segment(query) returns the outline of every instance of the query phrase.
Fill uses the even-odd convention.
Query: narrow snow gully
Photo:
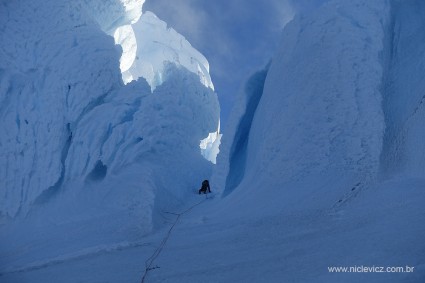
[[[264,84],[267,76],[269,64],[265,69],[256,73],[250,77],[245,86],[245,92],[248,97],[248,100],[246,110],[239,122],[231,147],[229,157],[229,172],[227,176],[223,193],[224,197],[228,195],[239,185],[243,178],[245,172],[248,143],[251,127],[257,108],[262,96],[264,88]]]

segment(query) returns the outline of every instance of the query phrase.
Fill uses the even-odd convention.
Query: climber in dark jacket
[[[200,195],[202,191],[205,195],[207,193],[207,189],[210,194],[211,192],[209,182],[208,180],[204,180],[202,183],[202,186],[200,190],[199,188],[199,193]]]

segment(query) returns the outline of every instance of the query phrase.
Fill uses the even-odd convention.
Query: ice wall
[[[229,165],[235,172],[227,177],[227,181],[239,174],[243,176],[240,181],[228,183],[233,190],[231,198],[240,198],[239,192],[250,190],[244,198],[251,198],[252,203],[258,203],[258,195],[269,195],[283,207],[311,208],[325,204],[330,205],[338,201],[340,196],[375,179],[379,171],[381,150],[385,127],[384,114],[382,107],[382,79],[383,75],[382,58],[386,28],[389,23],[389,5],[387,1],[329,1],[306,16],[298,15],[285,27],[280,47],[273,59],[265,81],[263,92],[257,108],[249,125],[242,124],[236,129],[236,133],[243,127],[249,129],[249,136],[239,142],[247,144],[246,155],[230,150]],[[232,159],[236,162],[242,158],[246,159],[244,167],[232,165]],[[235,135],[234,144],[238,142],[239,136]],[[250,111],[247,106],[245,115]]]
[[[263,96],[254,119],[250,136],[248,164],[255,164],[250,170],[273,173],[284,179],[297,178],[306,174],[340,168],[374,174],[378,169],[384,125],[380,87],[383,72],[380,60],[380,53],[383,48],[384,30],[382,24],[388,22],[388,7],[385,1],[357,1],[350,3],[331,1],[323,5],[314,16],[304,19],[300,16],[286,27],[282,41],[282,47],[274,58],[267,77]],[[277,173],[273,168],[279,168]]]
[[[3,3],[0,12],[1,30],[0,77],[0,114],[2,118],[0,123],[1,133],[0,140],[1,167],[0,171],[1,209],[2,216],[14,217],[20,210],[28,210],[28,206],[46,189],[59,187],[63,183],[64,165],[68,152],[69,144],[80,120],[110,93],[120,87],[120,73],[116,71],[118,66],[119,54],[114,46],[113,39],[107,36],[91,21],[72,11],[70,5],[63,1],[21,1]]]
[[[219,165],[214,178],[225,190],[224,196],[230,192],[228,203],[247,199],[246,206],[266,204],[264,208],[273,207],[272,203],[290,209],[313,208],[317,206],[331,207],[349,200],[363,189],[378,181],[399,176],[421,177],[425,174],[424,119],[424,93],[425,87],[422,76],[424,63],[423,49],[425,20],[422,12],[425,8],[423,1],[327,1],[317,9],[298,16],[284,28],[280,49],[274,57],[266,78],[263,92],[260,87],[255,91],[260,100],[257,108],[252,115],[248,102],[252,96],[248,91],[239,99],[229,128],[234,135],[224,137]],[[240,123],[246,116],[252,116],[252,123]],[[241,136],[245,129],[249,129],[249,135]],[[253,77],[246,85],[252,84]],[[259,195],[265,195],[261,201]]]
[[[264,85],[269,66],[267,66],[264,70],[254,73],[248,80],[236,96],[238,102],[232,110],[232,113],[229,119],[229,126],[227,129],[228,134],[220,148],[221,153],[218,158],[218,168],[214,171],[213,182],[224,196],[230,194],[240,183],[244,177],[246,165],[247,148],[252,122],[257,108],[263,94]]]
[[[200,153],[199,142],[211,132],[216,131],[219,120],[219,107],[216,94],[201,83],[199,77],[180,65],[165,62],[162,66],[162,84],[157,86],[153,94],[150,87],[143,78],[123,86],[119,64],[122,48],[114,45],[114,39],[104,33],[138,19],[134,11],[140,11],[142,1],[114,1],[62,1],[25,1],[1,2],[0,13],[0,111],[0,213],[2,221],[18,217],[33,217],[37,219],[49,219],[54,223],[111,214],[126,215],[126,222],[130,227],[137,223],[143,226],[144,231],[152,227],[156,209],[166,204],[178,204],[182,199],[211,169]]]

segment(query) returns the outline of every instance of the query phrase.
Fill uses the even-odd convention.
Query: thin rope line
[[[163,249],[170,236],[173,229],[175,227],[179,220],[181,216],[187,213],[197,206],[204,202],[204,201],[208,199],[208,197],[206,194],[206,198],[201,201],[200,202],[195,204],[186,210],[180,213],[164,212],[167,213],[172,214],[177,216],[174,222],[168,231],[158,247],[154,252],[145,262],[145,270],[142,278],[141,283],[144,283],[147,275],[150,270],[154,269],[156,268],[152,268],[152,265],[155,259],[159,256]]]

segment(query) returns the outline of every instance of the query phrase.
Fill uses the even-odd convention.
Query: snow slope
[[[250,217],[227,217],[224,221],[222,212],[217,212],[218,203],[208,202],[202,206],[198,207],[182,220],[167,243],[166,247],[153,265],[161,268],[150,271],[145,282],[314,282],[409,282],[421,283],[425,277],[425,263],[423,259],[424,215],[420,209],[425,198],[423,191],[425,183],[423,179],[404,179],[385,182],[367,191],[348,206],[337,210],[307,210],[300,213],[284,211],[270,215],[264,215],[258,205],[250,208],[255,211],[256,215],[244,210]],[[360,266],[407,267],[415,267],[413,273],[329,273],[328,266]],[[240,205],[235,209],[243,209]]]
[[[156,268],[149,271],[144,282],[325,282],[400,282],[421,283],[425,275],[425,263],[420,259],[423,254],[423,239],[425,232],[423,225],[425,218],[420,208],[425,200],[423,192],[424,180],[412,178],[385,182],[365,192],[346,207],[340,209],[316,210],[293,213],[284,212],[266,216],[256,207],[251,207],[258,213],[249,217],[225,218],[216,210],[221,201],[217,198],[207,200],[184,215],[177,224],[162,251],[151,266]],[[68,254],[42,262],[35,262],[31,265],[5,274],[0,278],[6,282],[45,282],[46,278],[62,282],[140,282],[144,273],[145,263],[156,251],[167,234],[168,227],[153,235],[145,237],[132,244],[124,243],[117,245],[82,251],[78,254]],[[413,273],[328,273],[328,266],[363,266],[404,267],[408,265],[415,268]],[[176,216],[168,214],[165,219],[171,226]],[[394,250],[394,243],[404,248]],[[192,198],[190,202],[195,203],[200,200]]]

